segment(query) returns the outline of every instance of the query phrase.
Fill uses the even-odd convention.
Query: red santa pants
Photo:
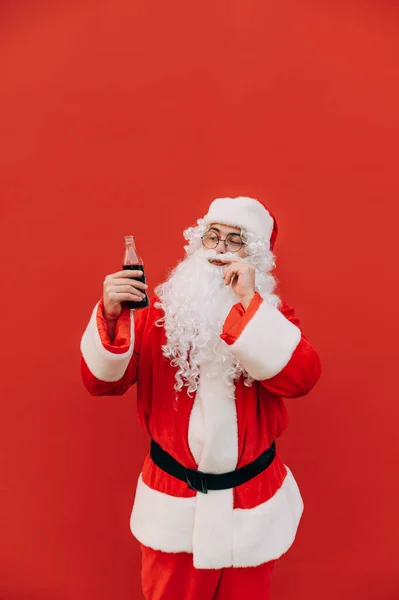
[[[194,569],[192,555],[187,553],[163,553],[141,545],[142,555],[142,586],[145,600],[270,600],[270,583],[275,560],[256,567],[244,568],[227,568],[219,570]]]

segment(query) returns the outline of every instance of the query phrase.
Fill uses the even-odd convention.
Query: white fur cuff
[[[279,373],[288,363],[301,339],[301,330],[293,324],[277,309],[264,300],[259,307],[257,311],[238,338],[233,344],[229,346],[230,350],[253,378],[259,381],[270,379]]]
[[[134,340],[134,322],[133,311],[130,312],[130,322],[131,326],[130,335],[130,346],[127,352],[122,354],[118,353],[114,353],[104,348],[98,329],[97,322],[98,303],[92,314],[91,318],[81,341],[81,351],[84,359],[91,373],[98,379],[105,382],[115,382],[120,380],[124,374],[131,358],[133,354]]]

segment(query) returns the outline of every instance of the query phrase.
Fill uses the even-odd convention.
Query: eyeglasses
[[[205,248],[210,249],[215,249],[218,245],[221,240],[224,243],[226,250],[233,253],[239,251],[245,243],[242,239],[239,234],[235,233],[231,233],[227,235],[225,239],[220,238],[217,233],[211,230],[205,233],[202,237],[202,243]]]

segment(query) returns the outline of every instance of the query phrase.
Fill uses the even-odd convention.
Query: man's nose
[[[220,239],[216,248],[217,253],[226,253],[226,247],[224,241]]]

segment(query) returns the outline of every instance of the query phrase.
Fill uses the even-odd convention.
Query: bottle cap
[[[130,243],[134,242],[134,236],[130,235],[129,236],[125,236],[124,239],[126,243]]]

